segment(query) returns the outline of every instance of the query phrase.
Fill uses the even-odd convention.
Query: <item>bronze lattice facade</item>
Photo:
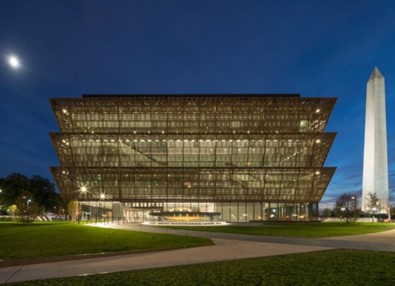
[[[150,219],[149,211],[170,211],[179,209],[197,212],[220,212],[221,219],[230,221],[315,219],[318,214],[318,205],[335,171],[334,167],[323,166],[336,134],[325,132],[325,127],[336,100],[335,98],[305,98],[295,94],[274,95],[268,94],[184,94],[154,95],[137,94],[133,95],[85,95],[80,98],[50,99],[60,129],[60,133],[51,133],[51,137],[60,161],[61,167],[50,167],[61,193],[66,197],[88,202],[98,201],[101,193],[107,202],[116,202],[122,205],[121,215],[130,220]],[[83,194],[77,192],[84,185],[89,191]]]

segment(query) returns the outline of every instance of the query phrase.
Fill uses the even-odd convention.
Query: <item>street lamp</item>
[[[378,201],[376,202],[377,210],[377,214],[378,212],[377,219],[379,219],[382,217],[380,216],[381,212],[381,208],[380,201]]]
[[[29,201],[26,196],[22,196],[23,200],[23,203],[25,199],[26,201],[26,205],[24,202],[23,205],[24,210],[23,210],[25,214],[27,213],[29,204],[28,200]]]
[[[372,218],[372,222],[374,222],[375,215],[376,209],[376,207],[373,207],[372,210],[372,214],[373,214]]]
[[[356,222],[356,217],[357,203],[357,198],[356,196],[352,196],[351,199],[354,200],[354,222]]]
[[[3,202],[0,197],[0,216],[2,213],[2,205],[1,205]],[[3,191],[4,190],[0,189],[0,196],[1,198],[1,194]]]
[[[95,222],[97,223],[98,216],[102,217],[102,213],[101,211],[99,213],[99,209],[100,211],[102,205],[101,201],[105,199],[105,195],[106,194],[103,193],[99,194],[99,196],[98,196],[100,201],[99,205],[98,207],[98,202],[96,199],[96,209],[95,213],[97,215],[95,215],[96,217]]]
[[[79,193],[77,203],[77,212],[78,210],[77,217],[77,221],[79,225],[81,218],[81,205],[79,201],[80,195],[86,193],[88,190],[86,186],[84,185],[82,185],[79,190]]]
[[[100,202],[100,215],[102,219],[103,217],[103,210],[102,203]],[[102,193],[100,195],[100,201],[101,201],[104,201],[106,196],[104,195],[106,194]]]

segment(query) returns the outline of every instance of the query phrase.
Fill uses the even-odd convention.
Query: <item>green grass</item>
[[[4,222],[0,224],[0,259],[25,258],[30,258],[94,253],[109,252],[159,250],[192,247],[213,244],[210,239],[182,236],[176,236],[164,234],[158,234],[121,230],[94,227],[72,223],[35,223],[27,225],[15,223]]]
[[[354,235],[372,233],[395,229],[395,224],[375,223],[316,223],[268,223],[257,226],[247,226],[249,225],[242,226],[238,225],[218,226],[213,227],[211,226],[194,226],[190,227],[184,226],[172,226],[168,228],[192,230],[196,231],[213,232],[233,233],[240,234],[271,236],[294,237],[317,238],[339,236]]]
[[[395,253],[352,250],[329,250],[325,251],[307,253],[239,260],[153,269],[122,272],[81,277],[44,280],[21,283],[17,285],[140,285],[247,285],[353,285],[395,285]]]

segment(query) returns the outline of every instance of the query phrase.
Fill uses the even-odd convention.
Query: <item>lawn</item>
[[[135,252],[154,250],[159,250],[192,247],[213,244],[211,240],[204,238],[149,233],[93,227],[89,226],[72,223],[58,223],[54,222],[48,223],[35,223],[27,225],[16,223],[4,222],[0,224],[0,259],[26,258],[70,255],[109,252],[120,252],[124,251]]]
[[[258,226],[251,226],[247,225],[243,226],[239,225],[217,226],[172,226],[168,228],[192,230],[196,231],[213,232],[233,233],[254,235],[271,236],[293,237],[316,238],[339,236],[354,235],[372,233],[395,229],[395,224],[389,223],[343,223],[339,222],[329,223],[318,223],[264,223]]]
[[[249,259],[182,266],[143,270],[79,277],[33,281],[17,284],[21,285],[125,285],[261,285],[378,285],[382,286],[395,284],[395,253],[351,250],[330,250],[316,252]]]

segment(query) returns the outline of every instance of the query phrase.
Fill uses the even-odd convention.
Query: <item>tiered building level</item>
[[[323,166],[336,134],[323,132],[335,103],[336,98],[303,98],[296,94],[169,94],[165,95],[145,94],[128,95],[84,95],[80,98],[50,99],[61,132],[50,134],[60,161],[61,167],[51,167],[54,178],[63,196],[79,200],[94,207],[96,202],[102,200],[116,205],[122,217],[134,221],[158,219],[154,214],[185,213],[209,215],[215,213],[220,220],[235,221],[272,220],[315,220],[318,215],[318,205],[336,168]],[[86,188],[88,192],[80,193],[81,188]]]

